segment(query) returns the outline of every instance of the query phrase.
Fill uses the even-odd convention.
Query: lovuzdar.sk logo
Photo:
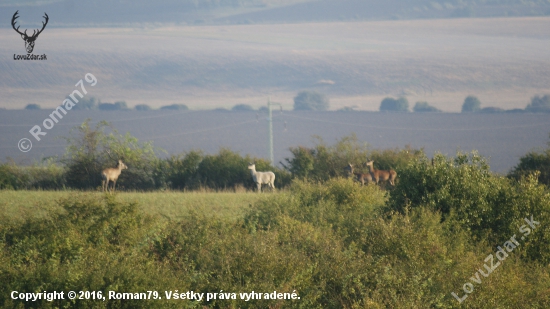
[[[39,34],[43,31],[47,24],[49,20],[49,16],[45,13],[43,24],[42,29],[38,30],[39,29],[33,30],[33,34],[29,36],[26,28],[24,32],[19,31],[19,26],[16,27],[16,19],[19,18],[17,10],[13,15],[11,23],[13,28],[17,33],[21,35],[21,37],[25,42],[25,47],[28,55],[18,55],[14,54],[14,60],[47,60],[46,54],[40,55],[36,55],[32,54],[33,50],[34,50],[35,42]]]

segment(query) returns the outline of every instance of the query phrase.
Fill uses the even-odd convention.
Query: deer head
[[[31,36],[27,35],[27,29],[23,32],[19,31],[19,27],[18,25],[16,29],[16,19],[20,17],[16,14],[18,14],[18,11],[16,11],[13,16],[12,19],[11,23],[14,30],[21,35],[22,38],[25,42],[25,47],[27,51],[27,53],[32,53],[32,52],[34,48],[35,41],[40,33],[43,31],[47,24],[49,20],[49,18],[47,14],[45,12],[45,16],[42,16],[45,18],[45,22],[41,22],[44,24],[43,25],[42,29],[38,30],[33,30],[33,34]]]

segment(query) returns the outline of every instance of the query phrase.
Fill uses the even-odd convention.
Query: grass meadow
[[[387,191],[373,184],[362,186],[350,179],[333,178],[321,183],[295,179],[286,191],[261,194],[249,192],[122,192],[111,195],[98,192],[61,191],[0,191],[0,305],[4,308],[317,308],[546,308],[550,305],[550,228],[550,192],[531,177],[518,182],[490,173],[487,165],[476,156],[462,155],[453,161],[442,156],[418,161],[404,169],[395,188]],[[66,299],[26,301],[12,297],[16,295],[57,291],[102,291],[99,299]],[[512,235],[518,235],[518,229],[527,213],[538,222],[517,248],[509,249],[510,243],[503,245]],[[483,262],[498,251],[498,246],[505,246],[509,251],[495,268]],[[202,294],[202,300],[174,299],[172,294],[191,292]],[[277,292],[301,298],[287,299],[277,298]],[[138,299],[148,291],[157,299]]]
[[[240,192],[217,192],[210,190],[185,192],[117,192],[116,197],[118,201],[126,203],[137,203],[140,210],[147,214],[159,216],[171,220],[176,220],[188,214],[190,210],[206,214],[208,216],[216,216],[235,219],[242,216],[245,210],[251,205],[270,197],[274,194],[286,194],[284,193],[273,193],[259,194],[244,190]],[[13,219],[23,219],[29,216],[42,217],[46,216],[51,212],[56,212],[60,210],[59,201],[66,199],[78,199],[84,196],[100,197],[106,193],[98,192],[62,191],[23,191],[1,190],[0,195],[0,213],[8,216]]]

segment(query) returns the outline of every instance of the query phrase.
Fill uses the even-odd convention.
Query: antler
[[[47,24],[49,20],[49,16],[45,13],[44,14],[46,15],[42,17],[45,18],[45,22],[41,22],[43,23],[43,25],[42,29],[38,30],[38,31],[35,35],[35,31],[37,30],[33,30],[33,35],[30,37],[36,37],[43,31]]]
[[[26,35],[26,33],[23,33],[19,31],[19,25],[16,29],[15,25],[16,27],[16,19],[20,17],[18,15],[17,17],[18,11],[18,9],[14,14],[12,18],[12,19],[11,23],[14,30],[21,35]]]

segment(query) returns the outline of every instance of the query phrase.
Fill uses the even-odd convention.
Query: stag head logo
[[[22,38],[25,42],[25,47],[27,51],[28,54],[32,53],[34,48],[35,42],[39,34],[43,31],[47,24],[49,19],[48,14],[44,13],[45,22],[41,22],[43,23],[42,29],[38,30],[33,30],[33,34],[31,36],[27,35],[27,29],[23,32],[19,31],[19,27],[18,25],[16,29],[16,19],[19,18],[18,14],[18,10],[13,15],[11,23],[14,30],[21,35]]]

